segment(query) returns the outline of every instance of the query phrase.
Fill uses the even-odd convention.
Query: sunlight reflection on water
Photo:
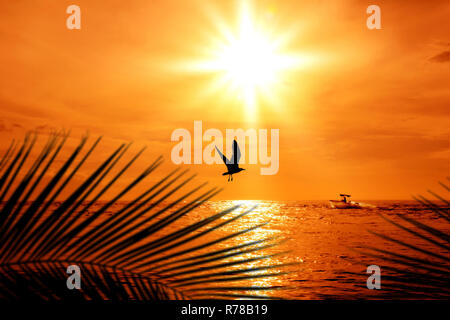
[[[351,299],[360,298],[378,298],[381,293],[388,297],[393,293],[379,290],[368,290],[365,285],[366,266],[373,264],[383,266],[393,266],[388,260],[376,259],[355,251],[351,248],[361,249],[369,245],[380,248],[388,248],[400,254],[412,254],[407,248],[396,245],[372,235],[366,230],[372,230],[430,250],[436,250],[427,242],[421,242],[411,235],[388,223],[378,216],[379,211],[394,221],[399,221],[398,215],[405,214],[447,232],[433,213],[425,210],[413,202],[376,202],[380,209],[345,210],[331,209],[328,203],[323,201],[264,201],[250,200],[242,201],[208,201],[157,233],[153,237],[165,236],[235,206],[240,206],[212,224],[208,224],[192,233],[202,236],[173,250],[182,250],[209,242],[215,243],[198,251],[187,254],[188,258],[210,253],[220,254],[223,260],[212,260],[205,263],[206,267],[213,266],[204,272],[235,272],[236,279],[231,282],[208,283],[212,286],[219,287],[245,286],[244,294],[268,295],[288,299],[310,299],[333,298]],[[144,220],[165,207],[168,203],[161,203],[139,218]],[[118,203],[105,213],[105,218],[112,215],[125,204]],[[96,208],[92,207],[84,216],[89,217]],[[251,290],[265,287],[273,287],[269,290]],[[142,230],[150,225],[150,222],[138,228]],[[180,276],[189,278],[189,272]],[[277,290],[276,286],[283,286],[283,290]],[[250,279],[245,277],[249,275],[257,276]],[[159,219],[170,213],[166,211]],[[190,266],[176,270],[187,270]],[[222,224],[221,228],[212,228]],[[170,254],[170,249],[163,254]],[[362,277],[354,277],[358,273]],[[270,276],[260,277],[264,274]]]
[[[217,201],[209,203],[210,208],[216,212],[225,210],[231,207],[240,206],[234,211],[234,215],[248,213],[241,218],[223,228],[224,233],[236,232],[238,230],[243,230],[257,226],[261,227],[233,238],[231,245],[236,245],[280,236],[282,232],[279,230],[271,228],[271,222],[280,217],[280,204],[275,202],[263,202],[252,200],[237,200],[233,201]],[[269,251],[265,250],[263,254],[259,251],[251,252],[242,256],[233,257],[233,260],[238,260],[243,258],[250,259],[265,255],[266,258],[260,260],[250,261],[246,263],[246,267],[250,269],[263,266],[278,265],[284,262],[272,255],[274,250]],[[258,287],[279,286],[282,281],[273,277],[269,277],[265,278],[261,277],[252,280],[252,286]],[[258,270],[251,273],[257,275],[267,273],[267,270]],[[268,290],[263,293],[273,295],[275,290]],[[230,217],[224,216],[221,220],[226,220]],[[233,267],[236,269],[242,267],[238,265]]]
[[[376,202],[380,209],[346,210],[331,209],[326,201],[259,201],[251,200],[235,201],[210,201],[201,208],[217,212],[239,204],[233,215],[242,213],[255,207],[252,211],[240,219],[225,226],[221,232],[229,233],[266,223],[259,228],[231,239],[231,244],[235,245],[276,236],[286,240],[278,246],[263,251],[268,255],[289,251],[287,254],[270,256],[265,259],[249,262],[246,266],[257,267],[263,265],[290,263],[299,263],[294,267],[288,268],[289,274],[279,277],[270,277],[251,280],[253,286],[286,286],[287,290],[270,291],[271,295],[292,299],[349,298],[365,298],[376,297],[379,292],[365,288],[365,283],[360,283],[364,276],[357,279],[350,272],[365,275],[365,266],[372,264],[389,265],[388,261],[371,258],[356,252],[351,249],[371,245],[394,249],[401,253],[407,254],[407,248],[397,246],[376,237],[367,232],[368,229],[398,237],[406,241],[417,243],[417,239],[386,223],[377,214],[381,210],[395,221],[397,214],[410,214],[419,216],[431,225],[436,223],[436,217],[429,213],[425,217],[415,202]],[[259,256],[262,252],[252,252],[244,256],[248,258]],[[283,272],[287,268],[279,268],[275,272]],[[421,243],[426,249],[429,243]],[[222,220],[231,219],[226,215]]]

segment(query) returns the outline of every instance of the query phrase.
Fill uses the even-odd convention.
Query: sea
[[[277,201],[255,200],[222,200],[198,203],[195,208],[156,233],[152,237],[164,237],[228,209],[233,209],[219,219],[192,231],[184,237],[199,236],[180,247],[187,249],[211,242],[215,244],[185,254],[186,258],[223,250],[224,259],[207,262],[202,266],[217,266],[210,269],[206,268],[204,272],[216,272],[238,270],[248,268],[253,270],[252,274],[260,275],[268,272],[271,276],[240,280],[236,283],[220,282],[209,282],[208,286],[224,287],[241,286],[245,295],[257,294],[263,296],[285,299],[392,299],[402,297],[427,298],[427,292],[419,287],[404,286],[407,292],[385,286],[386,281],[392,274],[392,269],[405,268],[395,258],[418,259],[433,264],[435,259],[426,252],[449,259],[449,252],[426,238],[431,235],[400,218],[405,216],[449,235],[450,224],[436,213],[417,201],[361,201],[372,206],[362,209],[332,209],[328,201]],[[183,201],[172,206],[169,201],[156,204],[145,204],[148,209],[138,221],[143,221],[158,212],[156,220],[160,220],[187,204]],[[115,215],[128,202],[118,202],[109,207],[90,228]],[[380,274],[379,288],[368,288],[367,279],[373,274],[368,272],[368,266],[378,266]],[[84,219],[93,215],[105,203],[97,203],[82,213]],[[198,291],[189,289],[195,299],[209,297],[194,294]],[[155,221],[150,221],[138,227],[143,230]],[[49,214],[62,203],[54,203]],[[240,254],[230,254],[239,250],[245,250]],[[435,236],[434,241],[443,241]],[[251,250],[260,246],[262,250]],[[218,227],[206,233],[213,226]],[[223,262],[223,268],[216,267]],[[409,270],[415,271],[413,264]],[[174,253],[180,248],[171,249]],[[254,290],[244,290],[250,287]]]
[[[295,263],[286,275],[254,281],[253,286],[280,286],[284,288],[270,293],[284,299],[374,299],[407,298],[411,295],[415,298],[427,298],[426,292],[422,292],[418,286],[412,292],[399,292],[383,287],[383,275],[390,275],[389,267],[398,268],[399,264],[385,257],[393,258],[390,254],[367,249],[372,248],[379,249],[392,253],[434,262],[432,257],[412,248],[416,247],[449,257],[449,252],[389,222],[384,218],[418,232],[417,228],[400,218],[405,215],[426,225],[437,229],[449,235],[450,224],[433,211],[416,201],[361,201],[376,207],[363,209],[332,209],[328,201],[212,201],[203,205],[193,214],[200,218],[209,212],[216,212],[239,204],[238,213],[255,208],[244,217],[223,228],[220,232],[224,234],[261,224],[266,223],[251,233],[232,239],[235,245],[247,241],[276,236],[283,240],[273,251],[286,252],[261,261],[262,265]],[[372,265],[378,266],[380,270],[380,289],[368,289],[367,280],[370,275],[366,269]],[[383,236],[402,241],[403,244],[387,240]]]

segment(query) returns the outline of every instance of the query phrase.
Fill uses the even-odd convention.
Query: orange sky
[[[237,28],[239,6],[234,1],[103,1],[29,1],[3,1],[0,5],[0,120],[1,152],[5,150],[13,137],[22,138],[26,130],[39,128],[44,134],[53,128],[72,129],[69,150],[87,130],[93,137],[104,135],[102,146],[87,165],[92,167],[107,152],[125,141],[134,141],[132,151],[136,152],[144,145],[149,146],[134,173],[161,153],[167,159],[159,175],[176,166],[170,160],[171,148],[175,145],[169,138],[175,128],[185,128],[193,132],[193,120],[202,120],[204,128],[280,129],[280,162],[278,175],[260,176],[259,165],[242,165],[248,170],[235,176],[234,184],[227,183],[223,165],[186,165],[198,175],[197,180],[226,188],[217,199],[334,199],[340,191],[352,193],[356,199],[409,199],[412,193],[422,192],[447,176],[450,170],[450,88],[450,2],[443,1],[254,1],[251,7],[254,16],[273,37],[288,38],[282,50],[310,57],[312,61],[278,79],[277,90],[273,90],[274,102],[260,101],[254,120],[245,116],[242,100],[222,88],[211,90],[215,75],[185,71],[182,63],[205,59],[213,46],[221,40],[220,26],[226,25],[232,31]],[[365,9],[370,3],[381,6],[382,30],[367,30]],[[71,3],[81,7],[82,30],[67,30],[65,10]]]

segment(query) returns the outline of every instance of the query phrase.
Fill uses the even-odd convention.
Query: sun
[[[284,47],[289,36],[288,32],[280,33],[278,37],[274,37],[274,32],[267,32],[262,24],[255,20],[248,2],[243,1],[239,11],[238,28],[234,29],[224,24],[219,25],[223,39],[214,41],[210,50],[208,58],[195,64],[195,71],[216,73],[216,80],[212,85],[216,91],[222,90],[228,92],[234,92],[243,105],[248,119],[255,119],[258,107],[261,102],[273,103],[280,99],[277,94],[286,74],[293,71],[299,66],[305,63],[305,58],[300,55],[286,52]]]
[[[270,89],[270,85],[276,82],[278,73],[288,66],[288,60],[277,52],[275,42],[269,40],[262,32],[258,31],[252,23],[251,17],[248,10],[244,9],[241,16],[240,31],[238,37],[231,38],[228,45],[224,47],[217,57],[216,64],[217,69],[225,72],[224,76],[232,85],[240,90],[245,102],[246,108],[254,108],[257,100],[258,91]]]

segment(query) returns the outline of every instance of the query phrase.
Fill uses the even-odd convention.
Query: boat
[[[351,195],[347,194],[340,194],[341,198],[341,200],[329,200],[331,207],[331,208],[338,209],[353,209],[372,208],[376,208],[376,206],[372,205],[348,200],[347,198],[351,197]]]

